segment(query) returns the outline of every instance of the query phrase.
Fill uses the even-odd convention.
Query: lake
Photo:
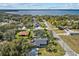
[[[68,14],[73,15],[79,15],[79,10],[77,9],[72,10],[74,9],[25,9],[27,10],[23,10],[11,11],[9,13],[9,11],[6,13],[18,14],[25,15],[23,14],[30,15],[64,15]]]

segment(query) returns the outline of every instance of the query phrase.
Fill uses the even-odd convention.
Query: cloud
[[[0,3],[0,9],[79,9],[79,3]]]

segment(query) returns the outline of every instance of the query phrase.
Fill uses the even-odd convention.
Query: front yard
[[[63,48],[58,43],[57,46],[53,46],[53,43],[52,46],[50,47],[52,50],[49,50],[49,48],[39,48],[39,56],[63,56],[65,54]],[[48,44],[48,47],[50,44]],[[52,47],[52,48],[51,47]]]

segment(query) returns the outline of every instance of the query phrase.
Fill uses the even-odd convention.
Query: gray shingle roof
[[[36,39],[35,37],[33,44],[37,46],[40,46],[40,44],[47,44],[48,39],[46,38],[40,38]]]

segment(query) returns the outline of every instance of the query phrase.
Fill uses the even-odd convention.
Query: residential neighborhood
[[[19,56],[79,56],[79,45],[78,47],[79,43],[79,17],[75,15],[70,15],[54,16],[46,15],[42,16],[38,15],[20,15],[16,14],[4,13],[0,13],[0,17],[3,17],[0,20],[0,25],[1,23],[0,28],[0,57],[1,55],[4,56],[16,56],[14,55]]]

